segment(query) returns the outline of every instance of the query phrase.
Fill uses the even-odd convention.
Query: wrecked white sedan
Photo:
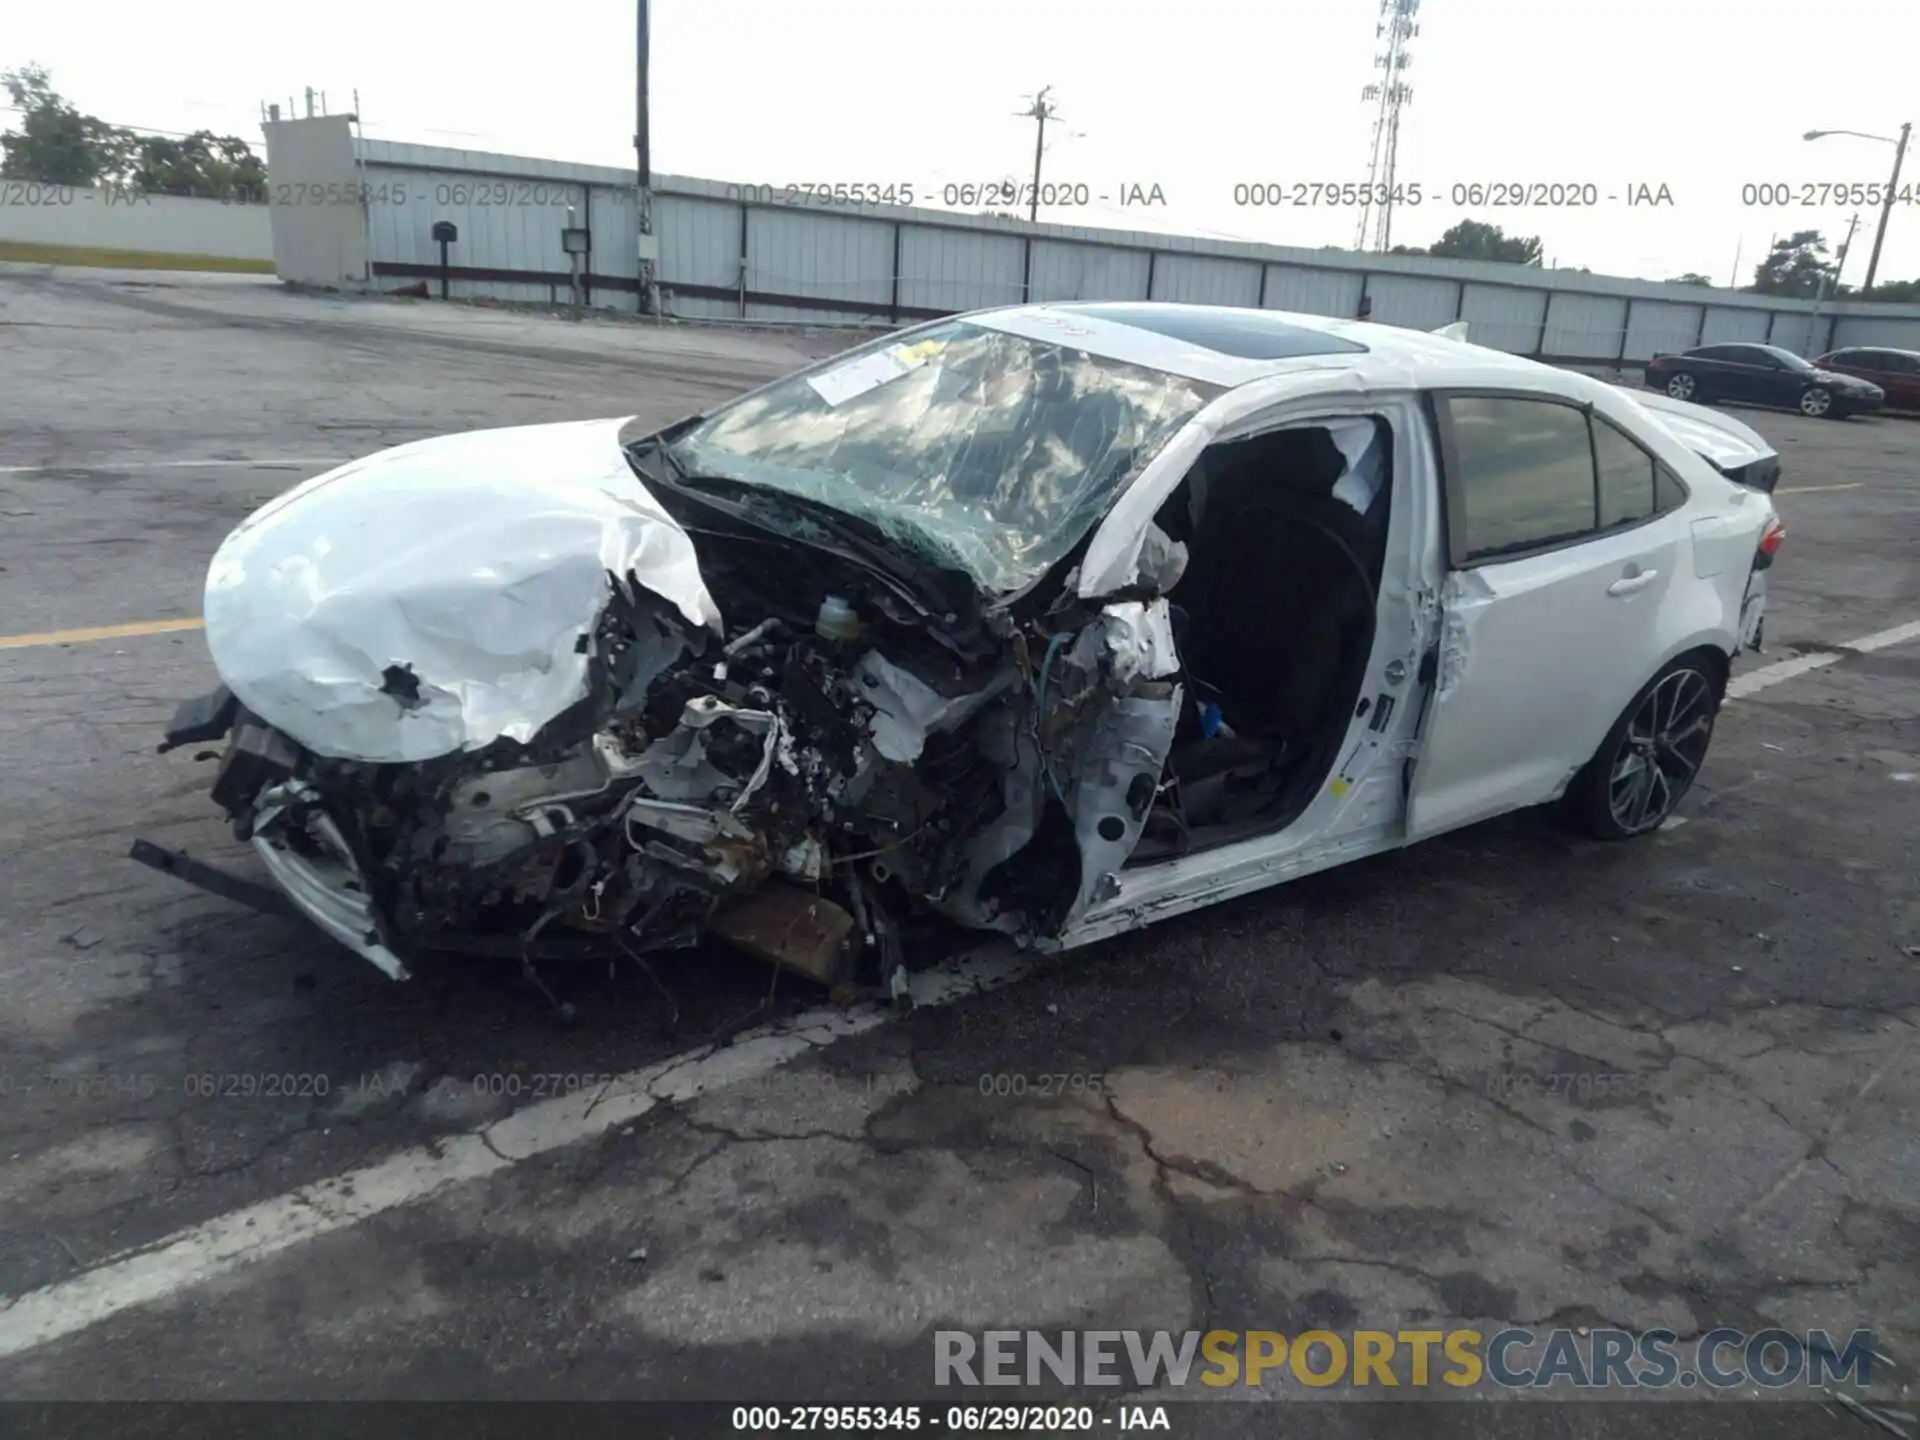
[[[163,746],[226,741],[212,792],[277,889],[141,841],[135,856],[220,893],[305,917],[397,979],[423,951],[641,956],[714,934],[826,982],[904,993],[902,922],[927,917],[1064,948],[1514,809],[1554,800],[1599,837],[1641,835],[1668,817],[1701,767],[1732,658],[1759,641],[1767,569],[1783,535],[1770,500],[1779,458],[1739,421],[1436,335],[1278,312],[1154,304],[1016,306],[935,322],[879,340],[652,435],[618,419],[468,433],[390,449],[305,482],[241,523],[213,557],[205,590],[206,637],[223,687],[183,707]]]

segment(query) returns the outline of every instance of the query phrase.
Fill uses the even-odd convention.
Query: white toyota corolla
[[[1702,766],[1732,659],[1759,641],[1767,570],[1783,534],[1770,499],[1779,457],[1738,420],[1437,335],[1272,311],[1139,303],[1016,306],[937,321],[873,342],[654,434],[618,419],[467,433],[400,446],[307,481],[242,522],[213,557],[205,590],[206,637],[223,686],[182,708],[166,743],[227,741],[212,792],[277,889],[140,841],[135,856],[234,897],[305,916],[398,979],[420,952],[642,955],[714,934],[824,981],[902,990],[912,928],[933,918],[1064,948],[1516,809],[1553,801],[1597,837],[1643,835],[1669,817]]]

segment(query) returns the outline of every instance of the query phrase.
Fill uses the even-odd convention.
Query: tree
[[[1804,230],[1776,240],[1767,256],[1755,269],[1753,283],[1747,288],[1753,293],[1811,300],[1821,293],[1823,279],[1831,294],[1834,267],[1826,261],[1827,245],[1818,230]]]
[[[1877,283],[1871,293],[1861,298],[1867,301],[1881,301],[1891,303],[1911,303],[1920,302],[1920,280]]]
[[[0,74],[0,83],[22,116],[18,132],[0,137],[0,176],[54,185],[87,186],[115,181],[127,166],[131,151],[131,134],[80,113],[53,90],[48,72],[40,65],[30,64]]]
[[[178,139],[151,135],[136,137],[130,185],[142,192],[264,202],[267,175],[264,163],[238,137],[219,137],[204,129]]]
[[[1429,255],[1440,257],[1491,261],[1536,266],[1542,264],[1542,243],[1539,237],[1507,236],[1499,226],[1468,219],[1451,226],[1430,248]]]
[[[237,200],[264,200],[267,167],[242,139],[202,130],[183,137],[142,134],[81,113],[55,91],[46,69],[30,64],[0,75],[0,82],[22,116],[18,133],[0,136],[0,176],[52,185],[117,187],[153,193]]]
[[[1673,278],[1667,283],[1697,287],[1712,288],[1713,282],[1710,278],[1697,272],[1687,272]]]

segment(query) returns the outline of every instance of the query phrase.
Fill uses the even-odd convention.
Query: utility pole
[[[1030,197],[1029,222],[1037,221],[1037,210],[1039,201],[1045,125],[1048,119],[1057,117],[1057,111],[1047,98],[1052,87],[1048,86],[1042,88],[1026,111],[1019,112],[1023,117],[1036,119],[1037,127],[1032,191]]]
[[[1883,242],[1898,186],[1905,153],[1912,127],[1911,121],[1901,125],[1891,177],[1884,199],[1862,291],[1863,299],[1871,293],[1875,280]]]
[[[1847,234],[1839,248],[1834,265],[1829,269],[1823,269],[1810,314],[1807,343],[1809,354],[1817,354],[1826,347],[1819,340],[1819,324],[1822,306],[1831,291],[1837,290],[1844,271],[1844,267],[1859,221],[1859,215],[1857,211],[1852,217]]]
[[[650,150],[649,67],[650,63],[650,0],[637,0],[636,61],[636,130],[634,139],[637,161],[637,276],[639,309],[644,313],[660,314],[656,267],[658,243],[653,231]]]

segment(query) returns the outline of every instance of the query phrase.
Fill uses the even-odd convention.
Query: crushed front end
[[[903,923],[922,913],[1032,941],[1056,933],[1095,898],[1141,836],[1181,695],[1164,602],[1078,605],[1025,622],[933,609],[829,543],[770,547],[768,533],[749,522],[682,527],[619,461],[600,490],[487,484],[533,458],[516,431],[442,465],[432,452],[327,483],[242,525],[216,558],[208,582],[209,644],[226,685],[182,709],[163,746],[225,742],[211,794],[287,899],[314,924],[397,980],[430,950],[537,960],[574,956],[643,957],[712,935],[824,983],[904,993]],[[603,462],[615,432],[540,426],[545,467],[572,447]]]

